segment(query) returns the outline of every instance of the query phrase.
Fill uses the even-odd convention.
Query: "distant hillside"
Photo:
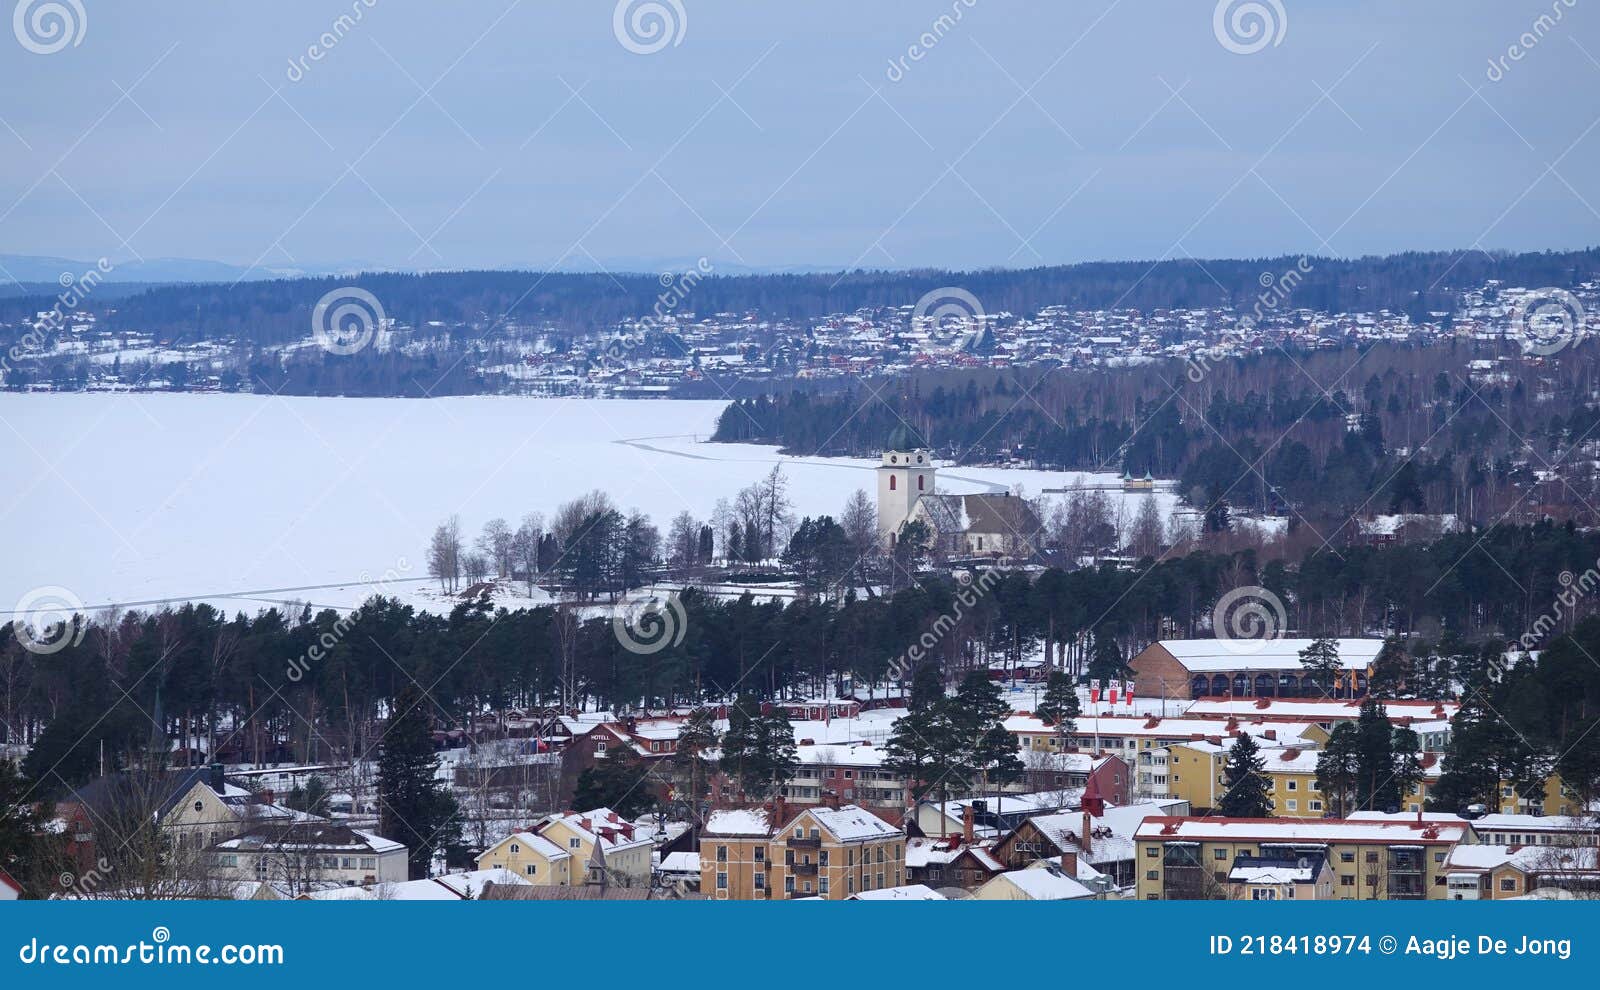
[[[351,276],[160,286],[116,302],[109,327],[171,333],[231,334],[259,344],[279,343],[305,337],[313,304],[335,285],[354,284],[376,294],[389,316],[417,326],[428,321],[485,327],[507,319],[523,324],[550,323],[571,332],[593,330],[650,313],[663,289],[659,274],[531,273],[508,270],[417,274],[373,273]],[[1142,310],[1244,305],[1261,291],[1261,273],[1283,271],[1298,259],[1295,258],[1100,262],[1016,270],[816,273],[712,276],[696,284],[680,312],[756,312],[769,319],[801,320],[873,306],[910,305],[931,289],[955,284],[976,295],[987,312],[1032,313],[1052,304],[1076,309],[1127,308]],[[1490,255],[1480,251],[1415,253],[1355,259],[1310,259],[1310,271],[1294,291],[1293,306],[1332,312],[1392,310],[1416,314],[1455,309],[1458,291],[1495,279],[1523,286],[1568,286],[1600,274],[1600,248],[1577,251]],[[0,322],[16,322],[42,307],[39,297],[0,298]],[[110,295],[91,299],[88,308],[103,311]]]

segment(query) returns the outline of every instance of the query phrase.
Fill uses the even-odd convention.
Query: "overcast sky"
[[[21,37],[0,39],[0,253],[119,259],[181,256],[274,267],[356,262],[393,267],[651,268],[702,255],[727,266],[1013,267],[1096,259],[1370,253],[1445,248],[1567,249],[1600,243],[1600,9],[1581,0],[1427,0],[1258,3],[1272,23],[1265,37],[1214,22],[1214,0],[810,0],[804,3],[696,0],[661,1],[676,29],[663,40],[615,29],[613,2],[294,0],[246,4],[88,0],[70,41],[31,30],[27,15],[44,0],[20,0]],[[1507,56],[1526,32],[1535,44]],[[336,44],[307,55],[331,31]]]

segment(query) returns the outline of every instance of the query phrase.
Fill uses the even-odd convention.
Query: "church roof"
[[[984,533],[994,532],[1013,535],[1021,539],[1030,540],[1036,536],[1041,526],[1038,516],[1024,498],[1008,494],[980,494],[965,496],[969,531]]]
[[[938,493],[930,493],[922,496],[919,503],[927,517],[930,526],[938,534],[963,534],[968,528],[967,514],[965,509],[964,496]]]

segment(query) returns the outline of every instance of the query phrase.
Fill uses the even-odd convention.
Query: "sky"
[[[1600,10],[1586,0],[1411,0],[1405,3],[1292,0],[809,0],[805,4],[714,0],[451,0],[282,0],[269,4],[56,0],[71,26],[52,35],[47,0],[15,0],[12,36],[0,42],[0,253],[87,259],[197,258],[268,271],[336,267],[656,270],[704,256],[727,270],[787,268],[1027,267],[1089,260],[1363,254],[1474,247],[1515,250],[1587,247],[1600,240]]]

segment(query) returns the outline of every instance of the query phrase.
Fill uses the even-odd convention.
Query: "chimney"
[[[1079,837],[1079,844],[1084,855],[1091,854],[1093,825],[1091,813],[1085,810],[1082,815],[1082,825]]]
[[[1263,732],[1263,737],[1269,740],[1276,741],[1277,737],[1276,729],[1268,729]]]
[[[776,794],[772,800],[772,812],[774,820],[771,824],[772,831],[781,828],[787,824],[785,800],[782,794]]]
[[[224,779],[223,765],[219,763],[211,763],[208,768],[208,785],[219,795],[225,793],[226,786]]]
[[[975,813],[970,801],[963,809],[963,838],[965,843],[969,845],[973,844],[975,839]]]
[[[1077,853],[1073,851],[1066,851],[1061,854],[1061,867],[1066,876],[1072,879],[1076,879],[1078,858]]]

